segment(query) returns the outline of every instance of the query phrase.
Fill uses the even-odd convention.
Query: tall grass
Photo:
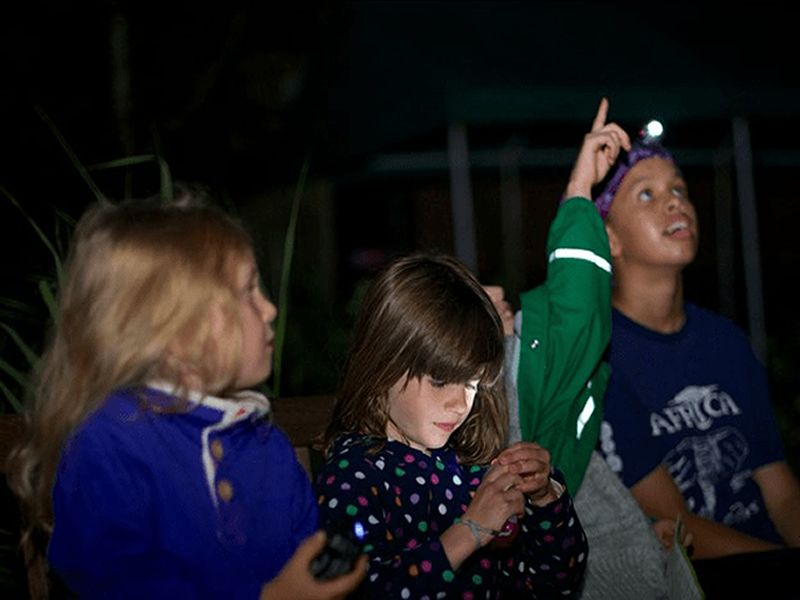
[[[275,349],[273,359],[273,384],[271,392],[273,397],[280,398],[280,391],[283,349],[286,332],[286,325],[288,317],[288,296],[291,268],[294,253],[296,230],[301,200],[304,192],[309,166],[309,161],[305,160],[302,166],[293,197],[290,217],[284,242],[284,247],[280,281],[278,293],[278,302],[279,310],[275,328]]]
[[[38,313],[37,309],[20,300],[5,296],[0,296],[3,319],[0,323],[0,330],[5,334],[5,338],[21,355],[24,365],[14,365],[0,356],[0,392],[5,403],[2,412],[9,412],[8,408],[15,412],[21,412],[23,408],[23,399],[28,389],[30,373],[34,368],[38,360],[38,355],[35,349],[36,343],[26,340],[11,322],[21,317]],[[63,249],[46,234],[36,222],[23,208],[19,201],[4,187],[0,184],[0,192],[20,213],[26,223],[32,227],[38,238],[47,249],[52,259],[55,276],[35,276],[35,280],[40,300],[46,308],[50,319],[54,319],[56,315],[56,296],[58,283],[62,279],[63,267]],[[70,230],[74,223],[68,216],[60,211],[55,212],[57,222],[66,224]]]
[[[3,402],[0,406],[0,412],[23,411],[24,397],[30,385],[30,375],[38,360],[37,346],[40,340],[25,339],[13,322],[20,318],[38,314],[40,309],[18,299],[2,295],[0,299],[1,316],[0,329],[4,335],[2,349],[9,343],[18,352],[24,364],[13,365],[0,356],[0,392]],[[58,288],[63,276],[63,262],[69,237],[75,226],[75,219],[59,209],[54,209],[55,222],[53,235],[49,236],[42,228],[24,209],[21,202],[7,188],[0,184],[0,193],[20,214],[24,222],[30,226],[51,257],[53,275],[32,275],[41,302],[46,308],[50,321],[56,320],[56,297]],[[172,198],[173,184],[168,165],[162,157],[152,154],[125,157],[86,167],[79,159],[67,141],[47,114],[37,107],[36,111],[57,140],[67,157],[78,172],[97,201],[106,201],[106,197],[92,177],[90,171],[124,168],[154,162],[159,166],[159,194],[162,199]]]
[[[12,297],[0,295],[0,350],[10,344],[21,357],[22,364],[15,365],[0,356],[0,412],[23,411],[24,397],[30,385],[30,374],[34,369],[38,360],[37,348],[39,340],[26,339],[13,324],[15,320],[39,313],[41,308]],[[47,250],[52,260],[52,275],[33,275],[38,292],[38,300],[46,307],[48,318],[52,321],[56,319],[56,298],[58,288],[63,276],[63,262],[69,237],[75,225],[75,219],[58,209],[54,210],[54,235],[48,236],[42,228],[25,210],[14,194],[0,184],[0,193],[13,205]],[[282,359],[288,313],[288,300],[291,270],[300,205],[305,189],[309,166],[307,159],[302,166],[295,189],[290,217],[284,243],[280,281],[277,298],[280,309],[275,326],[276,331],[272,386],[264,389],[272,398],[280,395]],[[164,201],[174,196],[174,181],[167,161],[160,154],[146,154],[123,157],[87,166],[83,164],[54,123],[41,109],[37,108],[37,113],[50,130],[94,197],[99,201],[109,201],[92,176],[91,172],[121,169],[152,163],[158,166],[159,196]]]

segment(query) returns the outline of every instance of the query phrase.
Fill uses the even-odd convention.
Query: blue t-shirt
[[[599,446],[607,461],[630,488],[662,463],[666,465],[693,513],[763,539],[780,543],[780,538],[769,518],[762,495],[751,474],[760,467],[784,459],[783,447],[772,411],[765,370],[754,354],[744,333],[728,319],[686,302],[686,324],[675,334],[661,334],[641,326],[614,309],[610,353],[611,373]]]

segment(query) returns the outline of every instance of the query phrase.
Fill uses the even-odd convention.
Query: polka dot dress
[[[464,513],[485,472],[485,467],[459,465],[454,450],[447,448],[435,451],[430,456],[392,440],[375,453],[375,439],[362,436],[340,436],[315,482],[322,526],[341,520],[361,522],[365,530],[366,551],[370,556],[369,571],[365,582],[370,598],[432,599],[565,598],[579,586],[585,567],[588,548],[585,536],[568,493],[545,507],[537,507],[528,501],[524,516],[519,520],[520,532],[510,547],[502,549],[483,548],[475,552],[457,570],[453,570],[439,541],[439,535]],[[556,471],[554,477],[563,483],[562,475]]]

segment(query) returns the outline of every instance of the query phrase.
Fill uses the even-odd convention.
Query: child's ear
[[[610,252],[611,257],[614,258],[618,257],[621,251],[621,244],[619,239],[615,232],[613,227],[606,222],[605,227],[607,234],[609,242]]]

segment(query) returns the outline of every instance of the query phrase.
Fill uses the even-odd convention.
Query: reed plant
[[[37,305],[0,293],[0,413],[19,412],[24,411],[25,397],[30,388],[30,378],[38,361],[43,329],[25,336],[15,324],[21,321],[38,320],[39,325],[47,325],[38,317],[45,308],[45,321],[56,319],[56,299],[59,283],[63,276],[63,262],[71,233],[75,225],[75,219],[60,209],[54,209],[53,232],[49,234],[27,213],[22,204],[13,193],[0,184],[0,193],[18,212],[23,222],[33,229],[37,238],[47,250],[52,261],[52,270],[47,273],[31,273],[28,277],[38,291]],[[272,383],[263,385],[263,391],[270,397],[280,396],[282,356],[286,331],[290,277],[299,212],[309,169],[309,161],[305,159],[295,187],[290,216],[284,242],[279,288],[277,292],[278,303],[281,307],[275,325],[276,334]],[[144,154],[124,157],[86,166],[79,159],[73,149],[47,114],[37,109],[42,120],[50,130],[94,197],[100,201],[108,199],[90,173],[115,169],[127,169],[153,163],[158,167],[159,196],[165,200],[173,197],[175,187],[168,163],[160,154]],[[17,361],[2,356],[14,354]],[[235,206],[227,205],[226,210],[235,211]]]

